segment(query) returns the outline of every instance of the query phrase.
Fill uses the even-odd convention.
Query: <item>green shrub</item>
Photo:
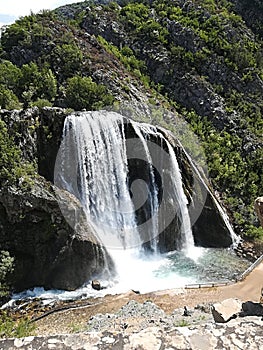
[[[13,270],[13,266],[14,258],[11,257],[8,251],[0,251],[0,301],[3,297],[8,296],[10,287],[7,281],[7,277]]]
[[[75,43],[73,43],[75,42],[67,44],[57,45],[53,53],[52,54],[52,61],[54,62],[54,66],[57,67],[58,72],[59,74],[63,74],[63,78],[65,79],[77,74],[81,67],[81,65],[83,61],[83,55],[81,51]]]
[[[12,184],[18,184],[19,180],[22,179],[21,183],[22,182],[29,184],[30,180],[29,181],[30,176],[34,175],[34,166],[31,164],[22,160],[21,151],[18,146],[16,146],[13,139],[9,134],[6,125],[4,121],[0,120],[0,187],[7,183]]]
[[[29,106],[32,107],[37,107],[41,109],[41,108],[48,107],[52,107],[52,103],[49,101],[45,99],[41,99],[39,98],[35,101],[30,103]]]
[[[21,78],[21,70],[11,62],[6,60],[2,60],[0,64],[0,84],[11,90],[14,89],[16,92],[19,81]]]
[[[18,98],[12,91],[5,87],[1,85],[0,86],[0,109],[5,109],[9,110],[16,109],[20,109],[22,108],[22,104],[20,103]]]
[[[45,99],[51,102],[56,97],[57,91],[57,82],[55,77],[51,70],[46,66],[42,68],[39,68],[36,63],[32,62],[31,63],[23,65],[21,69],[22,76],[19,82],[20,87],[20,94],[23,101],[25,105],[25,108],[29,106],[31,102],[35,101],[38,99]]]
[[[263,240],[263,229],[261,227],[257,227],[250,225],[249,225],[245,227],[245,236],[251,239]]]
[[[90,110],[98,109],[112,104],[114,99],[111,95],[107,93],[107,90],[105,86],[98,84],[93,81],[91,77],[84,77],[76,76],[68,79],[66,91],[66,99],[67,107],[77,110],[87,109]]]
[[[0,338],[6,338],[15,337],[17,338],[26,337],[34,334],[35,326],[34,324],[30,323],[28,319],[23,318],[17,321],[14,321],[5,311],[1,311],[0,316]]]

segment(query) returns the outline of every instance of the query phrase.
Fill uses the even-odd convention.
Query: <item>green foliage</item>
[[[17,338],[26,337],[34,334],[35,326],[35,325],[29,322],[29,320],[24,318],[17,321],[14,321],[5,311],[1,311],[0,316],[0,338],[6,338],[15,337]]]
[[[75,42],[67,44],[57,45],[53,53],[52,54],[52,60],[56,62],[56,66],[58,67],[59,71],[63,73],[63,75],[64,79],[70,77],[71,77],[77,73],[80,69],[83,60],[83,56],[81,51],[75,43],[73,43]]]
[[[142,3],[133,2],[135,3],[130,3],[123,7],[120,12],[120,18],[123,22],[123,23],[146,41],[162,42],[161,43],[166,45],[167,41],[168,30],[155,20],[152,15],[149,6]]]
[[[55,77],[51,70],[47,66],[41,69],[39,69],[36,63],[31,62],[30,64],[26,64],[22,66],[21,70],[22,76],[19,83],[21,97],[26,107],[31,103],[29,102],[35,101],[40,98],[41,99],[46,99],[51,101],[55,98],[57,91],[57,82]]]
[[[175,326],[178,327],[186,327],[190,325],[190,323],[186,320],[183,319],[175,323]]]
[[[0,300],[4,297],[9,294],[9,287],[7,281],[7,277],[13,270],[13,268],[14,258],[11,257],[8,251],[0,251]]]
[[[21,157],[21,152],[18,146],[15,145],[13,138],[9,134],[6,125],[4,121],[0,120],[0,186],[3,186],[5,184],[17,184],[19,180],[22,180],[25,184],[29,184],[29,177],[34,174],[34,169],[33,165],[23,161]]]
[[[41,49],[39,45],[43,39],[51,39],[51,32],[49,28],[44,26],[38,19],[38,15],[31,14],[30,16],[26,16],[19,19],[13,24],[7,27],[5,31],[2,36],[1,41],[2,48],[8,53],[11,51],[14,46],[19,46],[24,48],[28,47],[28,48],[32,47]],[[43,13],[41,17],[48,17],[47,13]]]
[[[133,73],[136,77],[140,79],[143,84],[148,88],[149,86],[150,78],[145,74],[146,70],[146,68],[145,64],[142,60],[138,60],[134,54],[132,49],[127,46],[124,46],[124,47],[120,49],[112,44],[107,42],[103,37],[99,36],[98,35],[97,39],[102,46],[107,50],[107,52],[111,53],[120,60],[129,71]]]
[[[113,97],[109,94],[108,94],[105,86],[97,84],[93,81],[91,77],[86,77],[74,76],[76,77],[69,78],[66,90],[66,99],[67,107],[72,108],[76,110],[88,109],[89,110],[102,108],[103,106],[107,106],[113,104]]]
[[[149,7],[141,3],[129,3],[121,9],[120,14],[124,18],[127,23],[131,28],[136,29],[141,26],[148,20],[150,15],[150,11]]]
[[[242,228],[247,237],[262,238],[262,230],[246,223],[251,222],[255,220],[255,215],[253,211],[253,203],[258,194],[262,192],[263,186],[262,168],[263,166],[263,151],[261,147],[244,155],[242,138],[225,131],[218,132],[206,118],[198,116],[194,111],[188,112],[185,110],[181,110],[192,127],[194,131],[199,137],[205,150],[210,178],[215,188],[221,192],[228,208],[231,208],[234,222]]]
[[[41,99],[39,97],[36,101],[32,102],[29,103],[29,106],[32,107],[37,107],[41,109],[41,108],[48,107],[52,107],[52,103],[49,101],[45,99]]]
[[[18,98],[13,92],[2,85],[0,85],[0,108],[3,109],[9,109],[7,110],[16,109],[21,109],[22,105],[19,101]]]
[[[4,86],[9,89],[16,89],[20,79],[21,79],[21,70],[16,66],[9,61],[5,60],[2,60],[0,64],[0,84]]]
[[[0,251],[0,283],[2,283],[5,279],[7,274],[11,272],[12,272],[14,259],[11,257],[10,256],[9,252],[5,251]]]

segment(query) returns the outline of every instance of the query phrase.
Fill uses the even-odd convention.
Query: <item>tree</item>
[[[15,109],[20,109],[22,108],[22,104],[19,101],[17,96],[10,90],[4,86],[2,85],[0,85],[0,109],[6,109],[10,110]]]
[[[93,82],[91,77],[86,77],[74,76],[76,77],[69,78],[66,90],[66,100],[67,106],[76,110],[89,109],[98,109],[105,105],[109,105],[113,103],[113,97],[107,93],[107,90],[105,86]]]
[[[31,102],[35,101],[40,98],[41,99],[45,99],[51,102],[56,97],[57,91],[57,82],[55,77],[51,70],[46,65],[40,70],[36,64],[32,62],[30,64],[26,64],[22,66],[21,70],[22,74],[20,81],[20,90],[21,96],[26,107],[31,104]]]
[[[16,90],[17,88],[18,83],[21,77],[21,70],[11,62],[6,60],[2,60],[0,64],[0,84],[4,85],[9,89]]]
[[[75,43],[74,42],[69,44],[58,45],[55,49],[53,55],[54,66],[57,67],[58,72],[60,72],[63,76],[63,78],[66,78],[71,77],[78,72],[81,66],[83,60],[83,56],[81,51]]]

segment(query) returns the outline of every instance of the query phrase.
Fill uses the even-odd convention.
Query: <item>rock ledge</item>
[[[257,317],[247,317],[245,321],[239,319],[232,320],[227,324],[215,324],[211,323],[200,326],[186,327],[176,327],[166,332],[162,329],[158,327],[153,327],[147,328],[137,333],[130,334],[125,332],[120,333],[116,332],[96,332],[72,334],[50,336],[46,337],[30,337],[18,339],[9,339],[0,341],[0,349],[12,350],[15,349],[79,349],[106,350],[116,349],[133,350],[138,349],[143,350],[176,349],[208,350],[213,349],[223,349],[230,350],[243,348],[250,349],[261,349],[261,343],[263,335],[262,321]]]

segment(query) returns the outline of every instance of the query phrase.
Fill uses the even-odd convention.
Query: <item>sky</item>
[[[51,10],[63,5],[72,3],[81,2],[81,0],[39,0],[0,0],[0,26],[7,24],[13,23],[18,17],[29,15],[32,10],[35,13],[39,12],[40,10],[47,9]]]

